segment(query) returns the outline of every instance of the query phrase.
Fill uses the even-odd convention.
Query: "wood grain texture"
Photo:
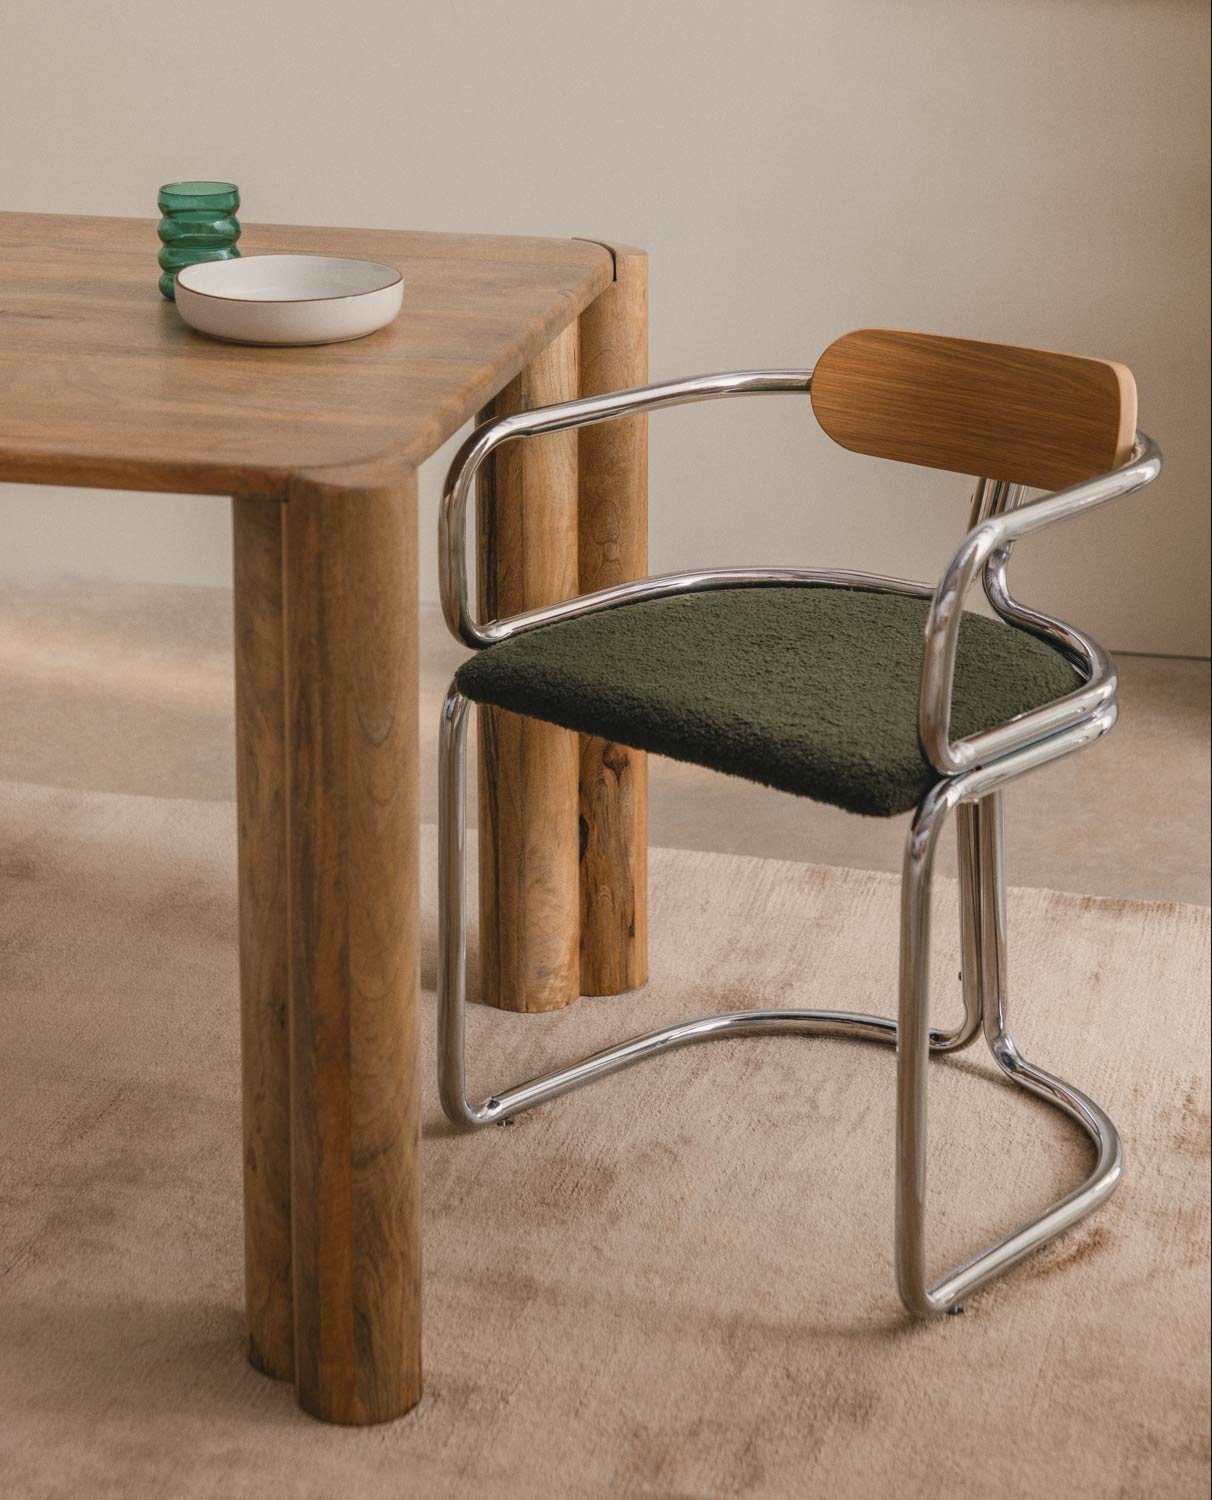
[[[301,468],[362,463],[379,455],[406,469],[419,464],[549,343],[611,281],[611,260],[605,249],[582,241],[245,224],[244,254],[291,251],[369,258],[397,266],[405,275],[404,308],[394,324],[360,341],[309,348],[255,348],[215,342],[191,331],[156,290],[156,221],[0,213],[0,480],[200,493],[285,495],[288,474]]]
[[[545,723],[492,708],[478,709],[480,758],[479,799],[480,968],[482,996],[488,1004],[513,1011],[547,1011],[567,1005],[579,994],[578,736]],[[577,434],[571,431],[505,444],[482,470],[477,502],[478,594],[482,618],[495,618],[571,597],[577,592]],[[501,415],[575,397],[578,389],[578,340],[575,322],[560,334],[497,398],[492,411]]]
[[[290,909],[295,1358],[298,1399],[306,1410],[329,1421],[362,1425],[398,1417],[420,1397],[420,1209],[418,1011],[418,849],[415,475],[386,483],[373,473],[294,476],[284,513]]]
[[[867,329],[847,334],[830,345],[815,365],[811,396],[814,412],[825,431],[842,446],[861,453],[1049,490],[1058,489],[1114,468],[1130,456],[1136,424],[1136,390],[1131,372],[1122,364],[1059,353],[886,329]]]
[[[289,984],[282,542],[282,504],[272,499],[240,499],[233,502],[236,741],[246,1329],[248,1356],[254,1367],[278,1379],[294,1379],[291,1236],[290,1073],[288,1016]]]
[[[580,737],[580,988],[587,995],[617,994],[645,984],[647,977],[647,758],[644,753],[590,736]],[[648,421],[643,415],[580,429],[579,440],[578,576],[580,593],[644,577],[648,570]],[[648,266],[646,253],[629,247],[611,246],[616,278],[580,316],[580,386],[582,395],[597,395],[648,383]]]

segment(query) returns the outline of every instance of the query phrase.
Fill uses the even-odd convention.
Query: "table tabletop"
[[[291,472],[387,462],[414,469],[586,308],[613,279],[611,251],[589,240],[294,226],[247,225],[240,246],[245,253],[297,252],[372,259],[398,268],[405,277],[404,309],[393,324],[361,340],[322,346],[269,349],[218,342],[192,331],[157,290],[155,220],[0,212],[0,481],[256,496],[282,496]]]

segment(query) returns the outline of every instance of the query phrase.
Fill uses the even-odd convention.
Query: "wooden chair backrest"
[[[844,448],[865,454],[1054,491],[1119,466],[1131,456],[1136,425],[1136,387],[1131,371],[1123,364],[1061,353],[886,329],[864,329],[844,335],[827,348],[814,367],[811,397],[814,413],[826,433]]]

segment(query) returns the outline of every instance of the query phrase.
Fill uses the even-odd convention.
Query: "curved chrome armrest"
[[[1138,430],[1132,457],[1121,468],[983,520],[967,534],[937,585],[927,623],[925,653],[919,703],[919,734],[925,752],[936,769],[951,775],[995,759],[1085,719],[1115,696],[1115,675],[1109,656],[1096,642],[1065,623],[1021,605],[1010,597],[1004,577],[1013,542],[1038,530],[1150,485],[1161,471],[1162,455],[1153,440]],[[950,724],[955,663],[964,599],[978,576],[983,575],[990,600],[1002,618],[1059,646],[1083,676],[1083,685],[1061,699],[960,741],[950,740]]]
[[[811,388],[811,370],[769,370],[711,374],[565,402],[493,419],[479,426],[457,452],[448,474],[441,507],[439,531],[439,578],[444,615],[450,630],[471,647],[486,647],[499,637],[471,618],[466,553],[466,512],[476,473],[495,449],[508,440],[560,431],[673,406],[737,396],[776,394],[806,394]]]

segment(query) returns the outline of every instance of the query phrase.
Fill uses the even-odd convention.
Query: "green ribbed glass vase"
[[[158,204],[162,217],[157,230],[162,244],[158,259],[160,269],[159,290],[166,299],[175,300],[174,277],[178,270],[194,263],[239,257],[240,252],[236,243],[242,231],[235,214],[241,200],[235,184],[203,181],[166,184],[159,190]]]

